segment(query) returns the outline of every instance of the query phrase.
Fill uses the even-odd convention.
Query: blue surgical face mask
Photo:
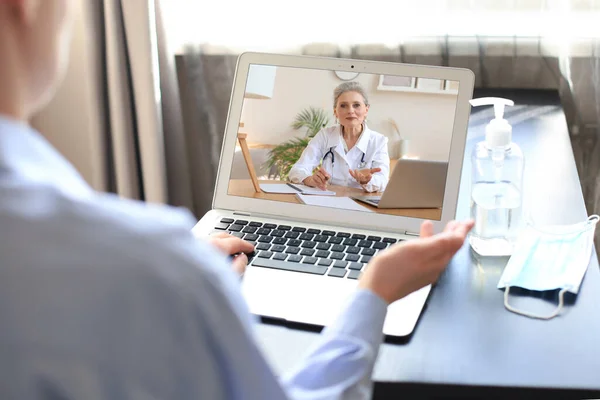
[[[600,218],[598,215],[592,215],[584,222],[571,225],[550,226],[542,228],[526,227],[520,236],[510,260],[505,268],[498,284],[498,288],[505,288],[504,305],[509,310],[532,318],[545,319],[551,319],[558,315],[563,305],[563,296],[566,291],[577,294],[586,271],[592,252],[595,227]],[[537,315],[516,309],[508,304],[508,299],[510,287],[516,287],[536,291],[546,291],[560,289],[558,307],[552,314],[545,316]]]

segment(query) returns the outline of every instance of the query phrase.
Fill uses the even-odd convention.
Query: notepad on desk
[[[279,184],[265,184],[261,183],[260,187],[265,193],[288,194],[320,195],[321,196],[334,196],[337,194],[333,191],[322,190],[318,188],[315,188],[300,184],[287,183]]]
[[[310,195],[296,194],[297,197],[303,204],[321,206],[334,208],[367,212],[374,212],[367,208],[360,205],[354,201],[349,197],[341,197],[319,196]]]

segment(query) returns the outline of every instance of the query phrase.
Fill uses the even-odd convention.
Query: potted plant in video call
[[[304,137],[297,137],[287,141],[277,146],[270,151],[266,163],[268,169],[275,167],[277,171],[278,178],[281,180],[287,180],[288,175],[291,168],[298,160],[311,139],[324,127],[329,124],[329,118],[324,110],[318,108],[310,107],[298,113],[292,125],[293,129],[306,129],[306,133]]]

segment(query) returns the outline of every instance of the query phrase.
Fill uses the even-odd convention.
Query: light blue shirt
[[[224,255],[194,238],[190,231],[196,222],[188,211],[126,200],[93,191],[70,164],[51,147],[39,134],[23,124],[0,117],[0,377],[0,399],[112,399],[258,399],[361,399],[370,397],[372,388],[370,377],[382,338],[382,329],[387,308],[385,303],[370,291],[360,289],[341,312],[336,322],[324,330],[318,342],[295,369],[278,378],[267,363],[253,336],[255,320],[249,313],[241,295],[239,281]]]

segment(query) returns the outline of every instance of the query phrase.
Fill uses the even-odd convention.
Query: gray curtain
[[[592,57],[586,58],[573,58],[569,60],[570,79],[565,82],[563,92],[569,94],[568,100],[569,110],[567,114],[571,129],[571,140],[588,214],[600,214],[600,41],[596,39],[593,44],[592,51]],[[596,228],[596,249],[600,249],[600,229]]]
[[[193,213],[199,218],[211,208],[225,126],[236,63],[236,57],[231,55],[207,55],[195,48],[188,48],[184,55],[176,56],[176,63],[181,101],[181,107],[185,128],[186,152],[183,154],[187,157],[190,170],[190,177]]]

